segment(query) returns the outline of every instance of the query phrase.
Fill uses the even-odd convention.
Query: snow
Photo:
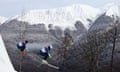
[[[2,36],[0,34],[0,65],[1,71],[0,72],[18,72],[16,71],[15,71],[9,57],[6,49],[4,43],[2,39]]]
[[[4,23],[7,19],[8,18],[0,16],[0,24]]]
[[[76,21],[81,21],[87,30],[88,28],[89,30],[90,24],[89,26],[89,21],[86,20],[88,19],[92,20],[93,23],[94,21],[94,20],[98,18],[99,16],[105,12],[106,12],[107,17],[108,16],[112,16],[111,17],[113,16],[111,15],[120,16],[120,9],[119,11],[120,6],[113,3],[108,3],[110,4],[106,4],[104,7],[100,8],[90,7],[92,6],[81,4],[75,4],[71,6],[62,7],[58,8],[48,9],[37,9],[31,10],[20,15],[16,15],[16,16],[10,19],[10,20],[15,19],[19,20],[20,21],[24,21],[29,23],[30,25],[44,23],[42,24],[46,24],[45,25],[48,30],[48,25],[51,24],[53,24],[53,28],[56,28],[54,27],[58,26],[64,30],[64,29],[68,28],[72,30],[76,29],[74,25]]]
[[[75,5],[64,7],[57,8],[51,9],[44,9],[38,10],[40,9],[36,10],[38,9],[34,10],[32,10],[18,17],[18,20],[23,21],[29,22],[31,25],[34,24],[44,23],[46,26],[47,28],[49,24],[53,24],[53,26],[58,26],[62,28],[63,29],[67,28],[74,29],[75,29],[74,25],[77,20],[80,20],[88,30],[89,25],[88,21],[85,19],[89,19],[88,18],[93,20],[100,11],[98,8],[94,8],[90,6],[86,5],[79,4],[75,4]]]
[[[120,6],[113,3],[110,3],[104,6],[104,11],[105,11],[107,16],[110,16],[115,15],[116,16],[120,16],[120,9],[119,11],[120,7]]]

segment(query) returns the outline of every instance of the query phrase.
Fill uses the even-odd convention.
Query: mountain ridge
[[[89,26],[90,22],[89,23],[88,19],[92,21],[93,23],[95,19],[96,19],[101,15],[106,12],[107,17],[108,16],[111,16],[112,18],[112,15],[120,16],[119,11],[120,11],[119,9],[119,5],[115,5],[114,3],[110,3],[106,5],[102,8],[103,9],[93,7],[88,5],[80,4],[76,4],[69,6],[56,8],[48,9],[37,9],[31,10],[27,12],[20,14],[22,15],[17,15],[14,17],[10,18],[7,22],[11,20],[16,19],[20,21],[24,21],[29,23],[30,25],[43,23],[43,25],[44,23],[47,29],[48,29],[49,24],[53,24],[54,27],[57,26],[61,27],[64,31],[65,28],[76,29],[74,25],[76,21],[81,21],[84,25],[86,29],[89,29],[90,25]]]
[[[63,7],[51,9],[33,10],[32,10],[28,12],[23,15],[18,17],[17,19],[21,21],[25,21],[31,24],[35,24],[42,23],[46,24],[48,26],[50,24],[54,24],[54,26],[59,26],[63,28],[64,30],[67,26],[68,27],[72,29],[76,29],[74,27],[75,22],[77,21],[81,21],[87,29],[88,27],[88,25],[89,21],[88,23],[87,18],[92,19],[94,19],[96,17],[96,13],[97,15],[99,11],[100,10],[87,5],[77,5],[79,4],[65,7]]]

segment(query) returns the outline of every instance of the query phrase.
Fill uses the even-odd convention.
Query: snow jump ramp
[[[0,36],[0,72],[17,72],[14,68],[11,62],[6,49],[1,35]]]

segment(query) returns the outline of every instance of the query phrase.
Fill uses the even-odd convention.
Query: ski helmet
[[[25,40],[25,43],[28,43],[28,40]]]
[[[52,45],[49,45],[48,48],[51,49],[53,48]]]

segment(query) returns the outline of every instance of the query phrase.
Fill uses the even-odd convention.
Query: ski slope
[[[0,36],[0,69],[1,67],[0,72],[17,72],[13,67],[12,63],[11,62],[6,49],[1,35]]]

